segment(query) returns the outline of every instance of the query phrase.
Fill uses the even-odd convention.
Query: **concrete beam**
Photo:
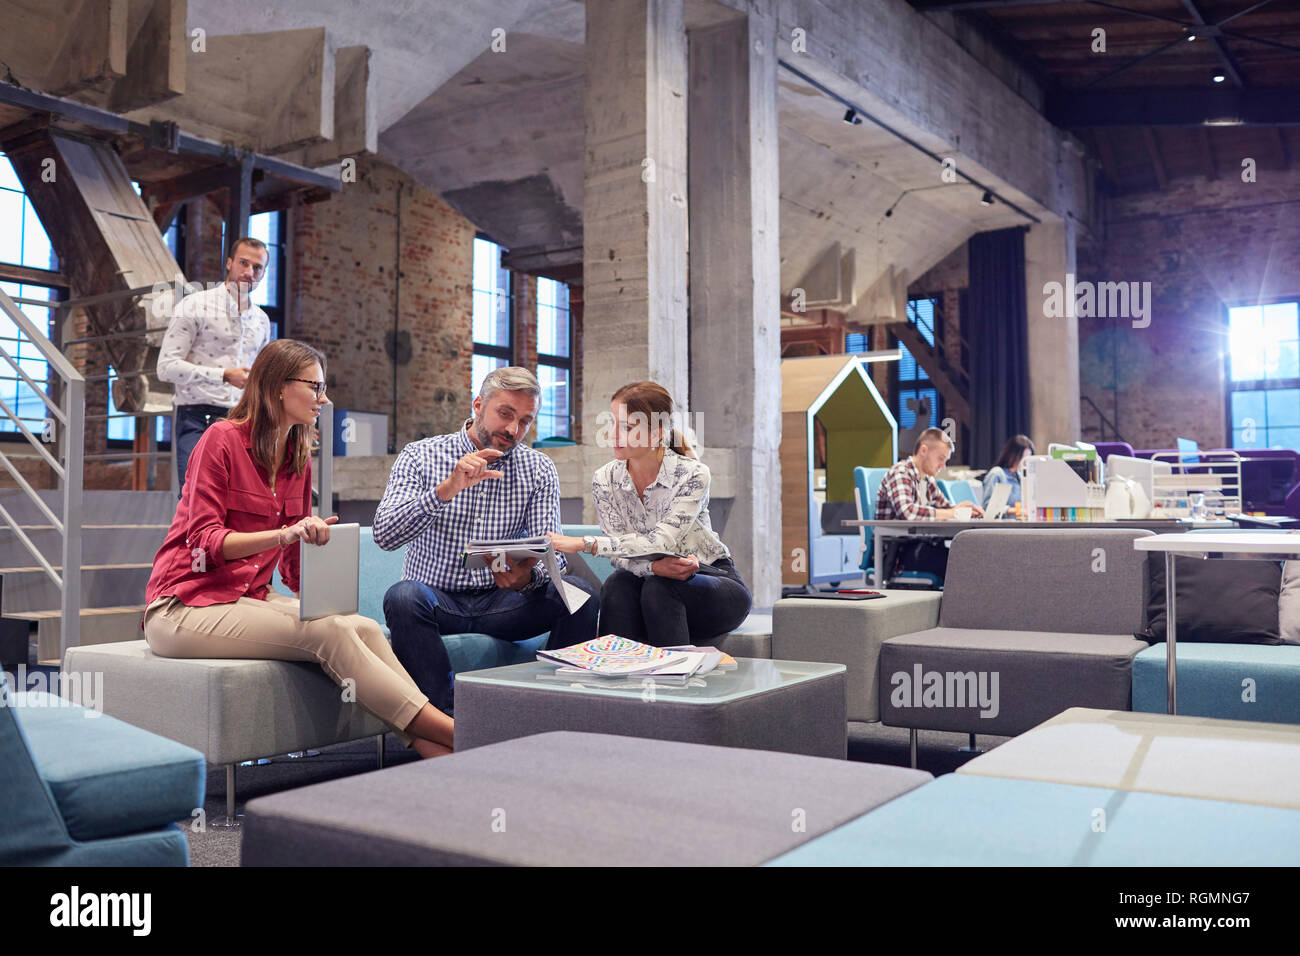
[[[1045,314],[1047,302],[1043,287],[1049,282],[1065,283],[1067,274],[1076,274],[1076,228],[1072,222],[1052,222],[1031,226],[1024,236],[1030,416],[1030,436],[1038,449],[1045,449],[1051,441],[1076,441],[1080,434],[1079,364],[1077,319],[1071,316],[1049,316]]]
[[[307,147],[289,154],[285,158],[304,166],[316,168],[337,163],[344,157],[375,153],[378,149],[378,129],[377,86],[371,75],[371,50],[363,45],[340,48],[335,55],[334,136],[331,141]]]
[[[47,0],[37,3],[26,0],[0,0],[0,59],[14,78],[25,87],[63,96],[110,84],[125,74],[127,68],[128,0]]]
[[[129,44],[126,63],[126,75],[115,83],[108,95],[106,105],[112,111],[122,113],[152,105],[183,94],[186,88],[186,0],[131,0],[128,21]]]
[[[775,20],[752,16],[690,32],[689,138],[690,142],[691,387],[690,408],[699,416],[700,440],[710,447],[705,461],[714,469],[716,446],[734,449],[735,492],[724,538],[759,607],[769,605],[781,596],[782,566],[780,479],[781,410],[779,240],[780,195],[775,37]],[[844,260],[837,242],[829,248],[827,269],[835,300],[841,298]]]
[[[804,290],[805,299],[808,305],[818,307],[825,305],[839,303],[842,298],[841,246],[839,242],[834,242],[826,248],[803,277],[798,286]]]
[[[686,281],[687,197],[687,49],[682,0],[610,0],[587,5],[586,12],[586,86],[585,107],[586,125],[583,216],[584,274],[584,352],[588,356],[583,375],[584,434],[589,442],[598,437],[597,415],[606,410],[613,391],[632,380],[655,379],[682,405],[688,396],[687,308]]]
[[[128,113],[129,118],[140,121],[176,121],[185,131],[256,152],[280,154],[301,146],[334,138],[335,51],[324,27],[299,30],[224,36],[205,36],[200,51],[193,42],[187,49],[187,93],[163,103]]]
[[[514,50],[516,24],[540,4],[535,0],[476,0],[472,2],[448,2],[444,0],[404,0],[374,5],[357,4],[355,0],[312,0],[308,2],[268,2],[264,0],[189,0],[189,26],[204,28],[208,35],[235,34],[250,30],[291,31],[327,25],[341,46],[366,45],[373,51],[372,77],[377,86],[378,126],[380,134],[444,84],[493,43],[503,30],[506,57]]]

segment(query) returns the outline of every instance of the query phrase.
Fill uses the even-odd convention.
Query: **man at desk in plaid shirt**
[[[903,520],[950,519],[955,517],[955,508],[940,489],[935,476],[946,464],[952,452],[952,444],[946,433],[940,429],[931,427],[924,430],[918,438],[912,455],[892,466],[880,484],[876,507],[876,520],[899,519]],[[924,571],[936,575],[941,581],[946,573],[948,552],[944,540],[924,539],[901,540],[891,537],[885,547],[883,563],[888,572],[880,579],[885,581],[902,570]],[[983,509],[972,504],[972,514],[982,517]]]
[[[516,642],[550,631],[547,648],[565,648],[595,638],[600,601],[589,584],[571,576],[564,581],[593,595],[571,614],[537,558],[511,562],[503,571],[493,564],[475,569],[462,567],[462,554],[468,541],[536,537],[561,530],[558,474],[551,459],[522,442],[535,420],[541,387],[530,371],[510,366],[488,373],[473,404],[474,416],[455,432],[410,443],[399,454],[372,523],[375,543],[391,551],[408,543],[402,580],[386,591],[384,609],[395,655],[419,687],[441,711],[452,713],[453,689],[450,662],[442,634],[481,633],[503,641]],[[565,566],[565,556],[556,554],[561,571]]]

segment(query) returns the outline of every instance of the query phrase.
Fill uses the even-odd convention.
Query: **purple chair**
[[[1095,442],[1094,445],[1102,462],[1105,462],[1110,455],[1115,454],[1131,457],[1135,457],[1134,451],[1131,445],[1126,442]]]

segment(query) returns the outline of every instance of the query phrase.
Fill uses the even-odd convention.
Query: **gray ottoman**
[[[243,865],[393,866],[408,865],[716,866],[757,865],[789,851],[931,780],[928,772],[810,757],[595,734],[549,733],[258,798],[248,803],[241,851]]]
[[[882,642],[892,637],[934,627],[938,621],[942,593],[929,591],[884,590],[885,598],[865,601],[847,601],[807,598],[782,599],[774,605],[772,623],[772,656],[779,659],[841,663],[846,666],[847,720],[873,723],[880,720],[878,662]]]
[[[619,681],[616,686],[555,680],[555,664],[533,662],[460,674],[456,679],[456,751],[528,735],[561,730],[612,734],[841,758],[848,756],[843,665],[740,658],[738,670],[707,675],[686,687],[646,686],[635,680]]]
[[[742,657],[768,659],[772,659],[772,614],[769,609],[749,613],[745,621],[732,631],[709,642],[714,646],[736,658]]]
[[[267,660],[178,659],[155,656],[144,640],[69,648],[63,659],[62,672],[102,676],[104,713],[200,751],[210,764],[227,765],[227,813],[234,815],[234,766],[241,761],[377,736],[382,760],[382,737],[389,728],[357,703],[343,702],[341,690],[316,664]]]

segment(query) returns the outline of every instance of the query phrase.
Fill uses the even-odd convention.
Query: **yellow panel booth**
[[[890,467],[897,458],[897,423],[869,378],[867,365],[854,356],[834,355],[783,359],[782,436],[781,446],[784,586],[831,583],[859,576],[860,533],[843,527],[840,520],[857,517],[852,470],[856,467]]]

